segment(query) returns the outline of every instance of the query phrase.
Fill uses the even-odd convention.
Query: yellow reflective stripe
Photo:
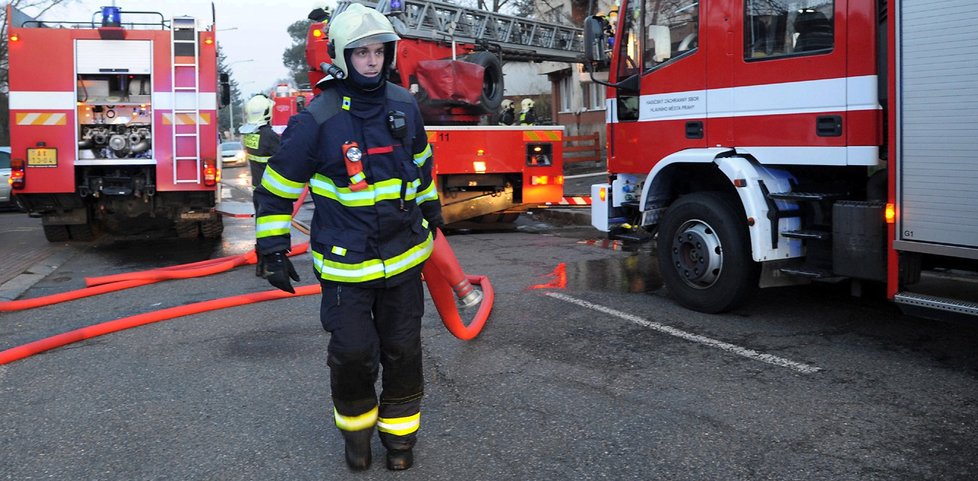
[[[430,233],[424,242],[413,247],[406,252],[385,261],[385,273],[386,277],[392,277],[420,264],[430,257],[434,245]]]
[[[377,423],[379,410],[376,405],[373,409],[359,416],[343,416],[334,408],[334,418],[336,426],[340,429],[346,431],[358,431],[372,427]]]
[[[304,184],[290,180],[280,174],[269,166],[262,177],[261,185],[270,192],[280,197],[288,199],[298,199],[302,192]]]
[[[246,134],[243,139],[245,147],[253,149],[258,149],[260,141],[260,135],[255,133],[250,134]]]
[[[384,276],[384,269],[382,261],[378,259],[369,260],[361,263],[353,264],[347,264],[324,259],[322,254],[313,250],[313,258],[314,266],[322,279],[332,281],[351,282],[349,283],[364,282],[379,279]]]
[[[422,152],[413,155],[413,159],[414,163],[419,167],[423,166],[428,159],[432,157],[432,151],[429,143]]]
[[[420,412],[410,416],[395,418],[379,418],[377,423],[378,431],[399,436],[404,436],[416,432],[420,426]]]
[[[249,154],[248,153],[247,158],[248,160],[253,161],[260,163],[267,163],[270,158],[270,156],[261,156]]]
[[[347,187],[338,187],[329,177],[317,173],[310,181],[310,186],[313,194],[333,200],[347,207],[359,207],[370,206],[380,201],[389,200],[395,200],[400,199],[401,179],[390,179],[372,184],[368,184],[367,188],[356,192]],[[406,193],[405,200],[411,200],[415,198],[416,187],[410,188],[413,184],[409,184],[409,188]]]
[[[289,234],[292,217],[288,214],[283,215],[270,215],[258,217],[256,224],[256,238],[261,238]]]
[[[424,190],[417,194],[416,201],[419,205],[425,202],[439,199],[436,187],[434,182],[432,181]]]
[[[342,102],[341,107],[344,111],[345,110],[349,111],[351,107],[351,98],[347,96],[343,96],[345,97],[342,97]]]
[[[312,250],[314,266],[323,280],[352,283],[363,282],[384,278],[389,278],[406,271],[420,264],[430,257],[433,246],[432,238],[430,234],[424,241],[401,254],[385,260],[373,259],[354,264],[344,263],[326,259],[320,252]]]
[[[360,181],[365,179],[365,174],[362,172],[358,172],[358,173],[350,177],[351,183],[356,183]]]
[[[347,249],[342,247],[337,246],[333,246],[331,249],[331,253],[337,255],[341,256],[345,256],[347,252]]]

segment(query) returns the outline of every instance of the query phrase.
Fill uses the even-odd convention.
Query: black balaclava
[[[365,93],[370,93],[378,91],[383,86],[394,58],[394,50],[396,47],[396,42],[385,42],[384,57],[383,65],[380,74],[372,78],[363,76],[353,67],[352,58],[353,48],[344,49],[343,55],[347,66],[348,74],[346,79],[346,83],[355,90]]]

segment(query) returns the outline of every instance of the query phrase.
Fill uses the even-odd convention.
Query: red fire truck
[[[453,225],[466,220],[484,223],[512,222],[525,210],[547,202],[559,202],[563,195],[563,126],[510,126],[486,125],[487,121],[500,107],[504,90],[501,57],[514,61],[542,61],[579,62],[583,37],[581,29],[475,9],[437,1],[383,0],[379,2],[359,2],[383,12],[390,18],[400,37],[393,81],[414,92],[422,111],[435,159],[434,169],[446,223]],[[312,85],[325,76],[322,64],[332,62],[327,53],[327,28],[325,23],[313,23],[308,33],[306,51]],[[332,12],[337,15],[350,5],[350,1],[340,1]]]
[[[128,234],[165,230],[186,237],[220,237],[223,227],[221,216],[216,211],[220,173],[217,152],[217,57],[213,26],[202,30],[194,17],[167,18],[156,12],[121,12],[117,7],[104,7],[98,24],[94,19],[80,22],[36,21],[8,5],[10,116],[13,179],[11,183],[18,203],[33,217],[40,217],[48,241],[91,240],[99,230]]]
[[[274,104],[272,115],[271,124],[273,130],[280,134],[284,131],[288,124],[289,118],[304,109],[306,104],[313,99],[314,93],[312,90],[304,89],[297,89],[285,84],[278,84],[270,93],[270,97]]]
[[[978,29],[978,9],[972,1],[916,2],[905,0],[692,0],[652,1],[622,0],[615,26],[606,18],[590,17],[585,24],[585,55],[594,77],[608,85],[609,182],[592,186],[593,226],[619,238],[647,239],[655,234],[658,261],[667,290],[681,305],[704,312],[722,312],[743,303],[756,288],[815,280],[851,280],[854,291],[867,283],[885,286],[886,295],[904,308],[978,316],[974,284],[978,270],[978,158],[971,144],[978,135]]]

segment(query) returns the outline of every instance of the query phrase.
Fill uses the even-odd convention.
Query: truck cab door
[[[699,19],[705,3],[697,0],[681,0],[666,2],[654,0],[634,0],[624,2],[617,21],[621,22],[612,79],[620,84],[608,115],[614,170],[622,172],[648,172],[654,163],[670,154],[689,148],[706,146],[706,58],[701,49],[702,37]]]
[[[847,71],[847,0],[740,0],[719,6],[710,19],[726,39],[724,48],[711,50],[710,62],[717,67],[717,75],[709,77],[710,119],[719,125],[716,131],[729,134],[710,143],[733,146],[740,152],[752,154],[760,163],[847,165],[848,96],[857,93],[863,95]],[[875,86],[876,81],[874,77],[867,80]]]

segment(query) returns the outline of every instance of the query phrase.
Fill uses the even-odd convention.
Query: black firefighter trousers
[[[336,424],[341,431],[352,432],[377,426],[383,445],[389,450],[407,450],[415,444],[420,423],[420,404],[423,393],[423,380],[420,331],[424,309],[423,288],[420,275],[409,274],[410,279],[393,287],[371,288],[322,283],[321,323],[331,335],[328,347],[328,363],[331,375],[331,390]],[[382,390],[378,404],[375,386],[380,365],[382,369]]]

